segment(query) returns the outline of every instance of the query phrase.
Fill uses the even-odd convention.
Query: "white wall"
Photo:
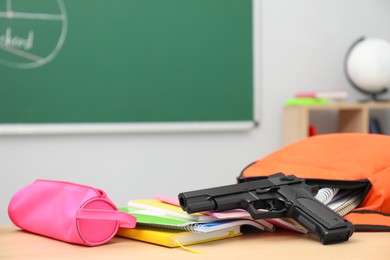
[[[158,193],[174,196],[183,191],[233,183],[243,167],[255,160],[281,147],[282,143],[282,107],[285,99],[293,96],[294,92],[301,90],[316,89],[341,88],[348,90],[353,100],[361,96],[349,86],[343,74],[342,64],[345,52],[351,43],[362,35],[390,40],[390,0],[253,0],[262,5],[260,30],[261,40],[256,47],[261,53],[261,68],[255,69],[261,86],[260,108],[261,125],[253,131],[236,133],[128,134],[82,135],[0,136],[0,223],[8,223],[7,206],[12,195],[20,188],[38,178],[60,179],[91,185],[104,189],[116,204],[125,205],[128,199],[151,198]],[[388,122],[384,127],[389,130]]]

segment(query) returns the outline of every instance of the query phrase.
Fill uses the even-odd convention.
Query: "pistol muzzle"
[[[179,199],[180,205],[184,211],[185,211],[190,214],[203,211],[208,211],[215,210],[216,208],[216,204],[215,202],[210,196],[206,195],[201,195],[193,197],[187,196],[186,193],[181,193],[178,195]]]

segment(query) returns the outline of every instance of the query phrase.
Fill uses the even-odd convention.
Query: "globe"
[[[348,80],[352,86],[364,94],[369,95],[371,101],[379,101],[378,96],[387,92],[387,89],[390,85],[390,43],[385,40],[377,38],[368,38],[362,37],[352,44],[347,53],[345,61],[345,72]]]

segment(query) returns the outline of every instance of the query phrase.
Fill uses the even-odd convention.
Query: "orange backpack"
[[[390,136],[375,134],[349,133],[338,133],[310,137],[289,145],[278,150],[246,167],[238,178],[240,182],[263,176],[267,176],[279,172],[307,179],[308,183],[326,186],[349,188],[361,188],[362,200],[359,206],[344,217],[353,223],[357,230],[383,230],[390,231]]]

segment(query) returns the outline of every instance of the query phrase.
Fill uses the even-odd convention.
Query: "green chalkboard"
[[[253,121],[253,115],[252,0],[50,0],[30,1],[16,0],[10,1],[0,0],[0,123],[96,123],[127,122],[176,122]]]

